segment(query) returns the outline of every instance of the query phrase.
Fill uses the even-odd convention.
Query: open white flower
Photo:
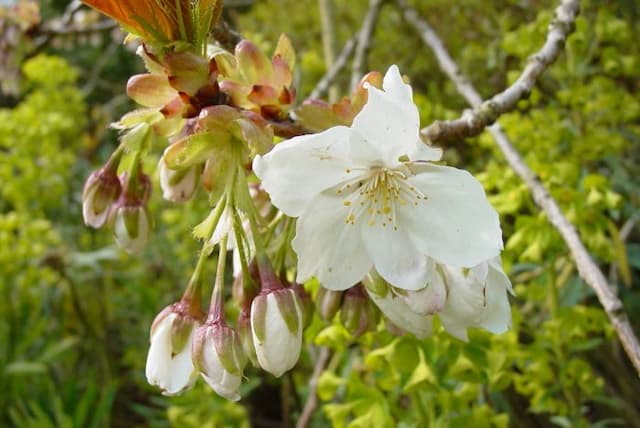
[[[173,306],[169,306],[156,317],[151,330],[150,345],[146,363],[146,376],[149,383],[159,387],[164,395],[176,395],[193,386],[197,378],[198,372],[194,367],[191,357],[191,345],[195,330],[199,326],[199,322],[183,316],[173,310]]]
[[[389,67],[383,81],[383,90],[368,86],[368,101],[350,127],[338,126],[317,134],[296,137],[276,145],[270,153],[254,159],[254,170],[272,199],[272,203],[289,216],[298,218],[296,236],[292,244],[298,256],[298,283],[315,275],[324,287],[337,290],[345,289],[360,281],[372,267],[386,280],[396,287],[411,290],[423,288],[428,281],[430,257],[440,263],[458,267],[471,267],[498,254],[502,247],[501,233],[497,214],[487,201],[484,191],[478,181],[465,171],[431,163],[441,158],[441,150],[426,145],[419,136],[419,115],[412,98],[412,88],[403,82],[396,65]]]

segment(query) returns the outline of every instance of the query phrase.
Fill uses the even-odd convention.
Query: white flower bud
[[[144,205],[140,205],[128,206],[124,205],[118,207],[115,214],[115,221],[114,234],[116,241],[120,247],[130,254],[137,254],[145,247],[150,233],[151,227],[147,210]]]
[[[260,294],[253,301],[251,307],[251,324],[254,344],[259,365],[265,370],[278,377],[293,367],[298,360],[301,348],[302,340],[303,318],[301,306],[297,293],[291,289],[281,288],[271,290]]]
[[[183,170],[173,170],[167,167],[163,154],[158,165],[160,181],[163,199],[174,202],[184,202],[190,199],[196,189],[199,175],[197,166],[193,166]]]
[[[115,172],[107,168],[103,168],[93,172],[86,181],[82,198],[83,217],[85,224],[94,228],[100,228],[106,223],[112,204],[116,201],[120,194],[121,190],[121,184]]]
[[[226,325],[217,323],[199,327],[192,348],[192,358],[196,366],[200,371],[203,378],[217,394],[231,401],[236,401],[240,400],[239,389],[242,380],[243,370],[247,360],[243,350],[240,337],[234,330]]]
[[[176,395],[193,386],[198,374],[194,367],[191,357],[191,345],[195,330],[200,324],[196,319],[178,313],[177,305],[171,305],[163,310],[155,319],[151,329],[150,346],[147,358],[145,374],[149,383],[160,388],[165,395]]]

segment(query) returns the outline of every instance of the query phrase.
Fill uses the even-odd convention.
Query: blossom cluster
[[[104,166],[88,177],[83,196],[84,223],[97,229],[112,224],[117,243],[130,254],[142,251],[149,237],[152,223],[147,204],[152,183],[141,167],[156,140],[168,140],[157,165],[163,199],[182,203],[203,192],[212,209],[192,233],[203,242],[201,254],[183,297],[160,312],[152,324],[146,374],[148,381],[170,395],[185,391],[201,376],[220,396],[238,401],[245,367],[249,362],[278,377],[295,366],[302,350],[303,331],[316,314],[325,322],[340,322],[355,338],[384,326],[397,333],[410,333],[421,339],[431,335],[434,316],[451,335],[467,341],[467,328],[481,328],[498,334],[508,329],[511,317],[508,296],[512,286],[500,263],[502,240],[498,215],[489,203],[480,183],[468,172],[441,164],[442,150],[425,143],[420,135],[420,118],[411,90],[394,64],[384,75],[370,72],[351,95],[334,105],[310,99],[294,109],[296,91],[292,84],[295,58],[291,43],[283,35],[270,59],[248,40],[238,44],[234,55],[214,46],[201,55],[188,50],[158,49],[143,43],[138,51],[149,72],[130,78],[126,91],[142,108],[126,115],[115,126],[122,131],[121,144]],[[215,253],[217,266],[209,311],[202,309],[203,267]],[[296,123],[306,130],[274,144],[274,137],[282,127]],[[228,323],[225,305],[234,303],[239,313],[234,327]],[[233,299],[227,303],[224,290],[231,286]],[[228,285],[226,271],[233,271],[234,282]],[[233,260],[233,269],[228,268],[227,259]]]

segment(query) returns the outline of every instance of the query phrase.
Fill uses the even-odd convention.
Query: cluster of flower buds
[[[235,57],[223,52],[216,57],[220,71],[223,76],[220,83],[221,90],[230,96],[232,105],[257,113],[266,118],[280,120],[286,119],[295,99],[295,90],[292,85],[295,60],[295,52],[289,40],[285,35],[281,35],[271,60],[253,43],[247,40],[243,40],[236,46]]]
[[[175,395],[193,386],[199,373],[217,394],[232,401],[240,400],[239,390],[247,360],[277,377],[294,367],[299,358],[302,344],[302,332],[305,325],[305,314],[312,312],[305,302],[308,296],[298,285],[285,286],[269,266],[263,266],[258,274],[261,290],[257,295],[244,295],[240,315],[235,330],[227,324],[224,314],[224,305],[219,296],[215,297],[206,320],[199,303],[191,297],[191,289],[182,300],[167,307],[154,320],[151,330],[150,346],[147,361],[146,373],[149,383],[159,387],[165,395]]]
[[[131,254],[138,254],[147,243],[152,225],[147,206],[151,190],[151,183],[149,177],[140,171],[140,164],[135,160],[132,168],[118,175],[118,165],[122,155],[117,151],[103,167],[93,172],[86,181],[83,193],[83,217],[86,225],[96,228],[101,228],[107,224],[113,224],[115,240],[122,249]]]

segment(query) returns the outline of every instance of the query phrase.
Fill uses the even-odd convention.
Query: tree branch
[[[363,22],[362,27],[358,34],[358,42],[352,67],[351,81],[350,86],[351,90],[355,89],[363,75],[366,64],[367,54],[370,46],[373,33],[383,1],[384,0],[370,0],[368,9]]]
[[[511,86],[484,102],[471,83],[462,73],[456,63],[452,60],[442,42],[431,26],[419,17],[416,11],[407,4],[406,0],[396,0],[403,13],[405,20],[419,32],[424,42],[430,46],[434,53],[442,70],[456,83],[458,90],[469,102],[474,109],[466,112],[458,119],[447,121],[437,121],[422,130],[423,135],[433,142],[448,142],[462,139],[480,134],[487,126],[495,122],[499,116],[514,109],[518,101],[528,96],[539,77],[551,63],[557,59],[569,35],[575,27],[575,20],[579,10],[580,0],[563,0],[555,11],[555,16],[550,24],[544,45],[538,52],[530,57],[527,64],[519,78]]]
[[[296,424],[296,428],[305,428],[308,424],[318,404],[318,399],[316,391],[320,375],[322,374],[330,358],[331,354],[329,348],[323,347],[321,350],[315,365],[314,370],[309,385],[309,395],[304,407],[301,415]]]
[[[336,33],[334,23],[333,0],[318,0],[318,7],[322,31],[322,44],[325,63],[327,70],[332,68],[336,60]],[[329,102],[336,102],[339,96],[339,88],[335,85],[329,85],[328,94]]]
[[[354,51],[356,44],[356,36],[347,41],[338,57],[330,68],[322,78],[318,82],[313,90],[307,98],[317,99],[326,93],[333,81],[346,65],[348,59]]]
[[[581,277],[593,289],[613,326],[630,360],[640,376],[640,344],[632,329],[621,302],[588,252],[573,226],[564,215],[557,203],[532,170],[527,166],[519,152],[514,148],[500,125],[497,123],[489,127],[490,132],[513,170],[518,174],[528,187],[536,204],[543,210],[549,221],[559,232],[569,249]],[[556,10],[556,20],[551,24],[547,41],[541,51],[536,54],[514,86],[491,99],[503,110],[494,110],[504,112],[504,106],[513,106],[521,94],[533,85],[536,79],[548,64],[557,58],[559,49],[565,40],[579,7],[579,0],[563,0]],[[404,0],[396,0],[407,20],[422,36],[425,43],[431,47],[442,69],[454,83],[457,89],[471,105],[484,105],[479,94],[470,82],[460,73],[457,65],[445,48],[441,40],[428,23],[420,19],[415,11],[408,6]],[[465,119],[449,122],[456,124],[461,121],[468,124],[460,126],[455,125],[456,132],[462,129],[457,135],[467,135],[468,130],[476,128],[469,125],[480,119],[475,111],[467,114]],[[450,126],[446,125],[438,129],[432,125],[426,128],[426,134],[436,136],[436,141],[445,141],[452,135]]]

